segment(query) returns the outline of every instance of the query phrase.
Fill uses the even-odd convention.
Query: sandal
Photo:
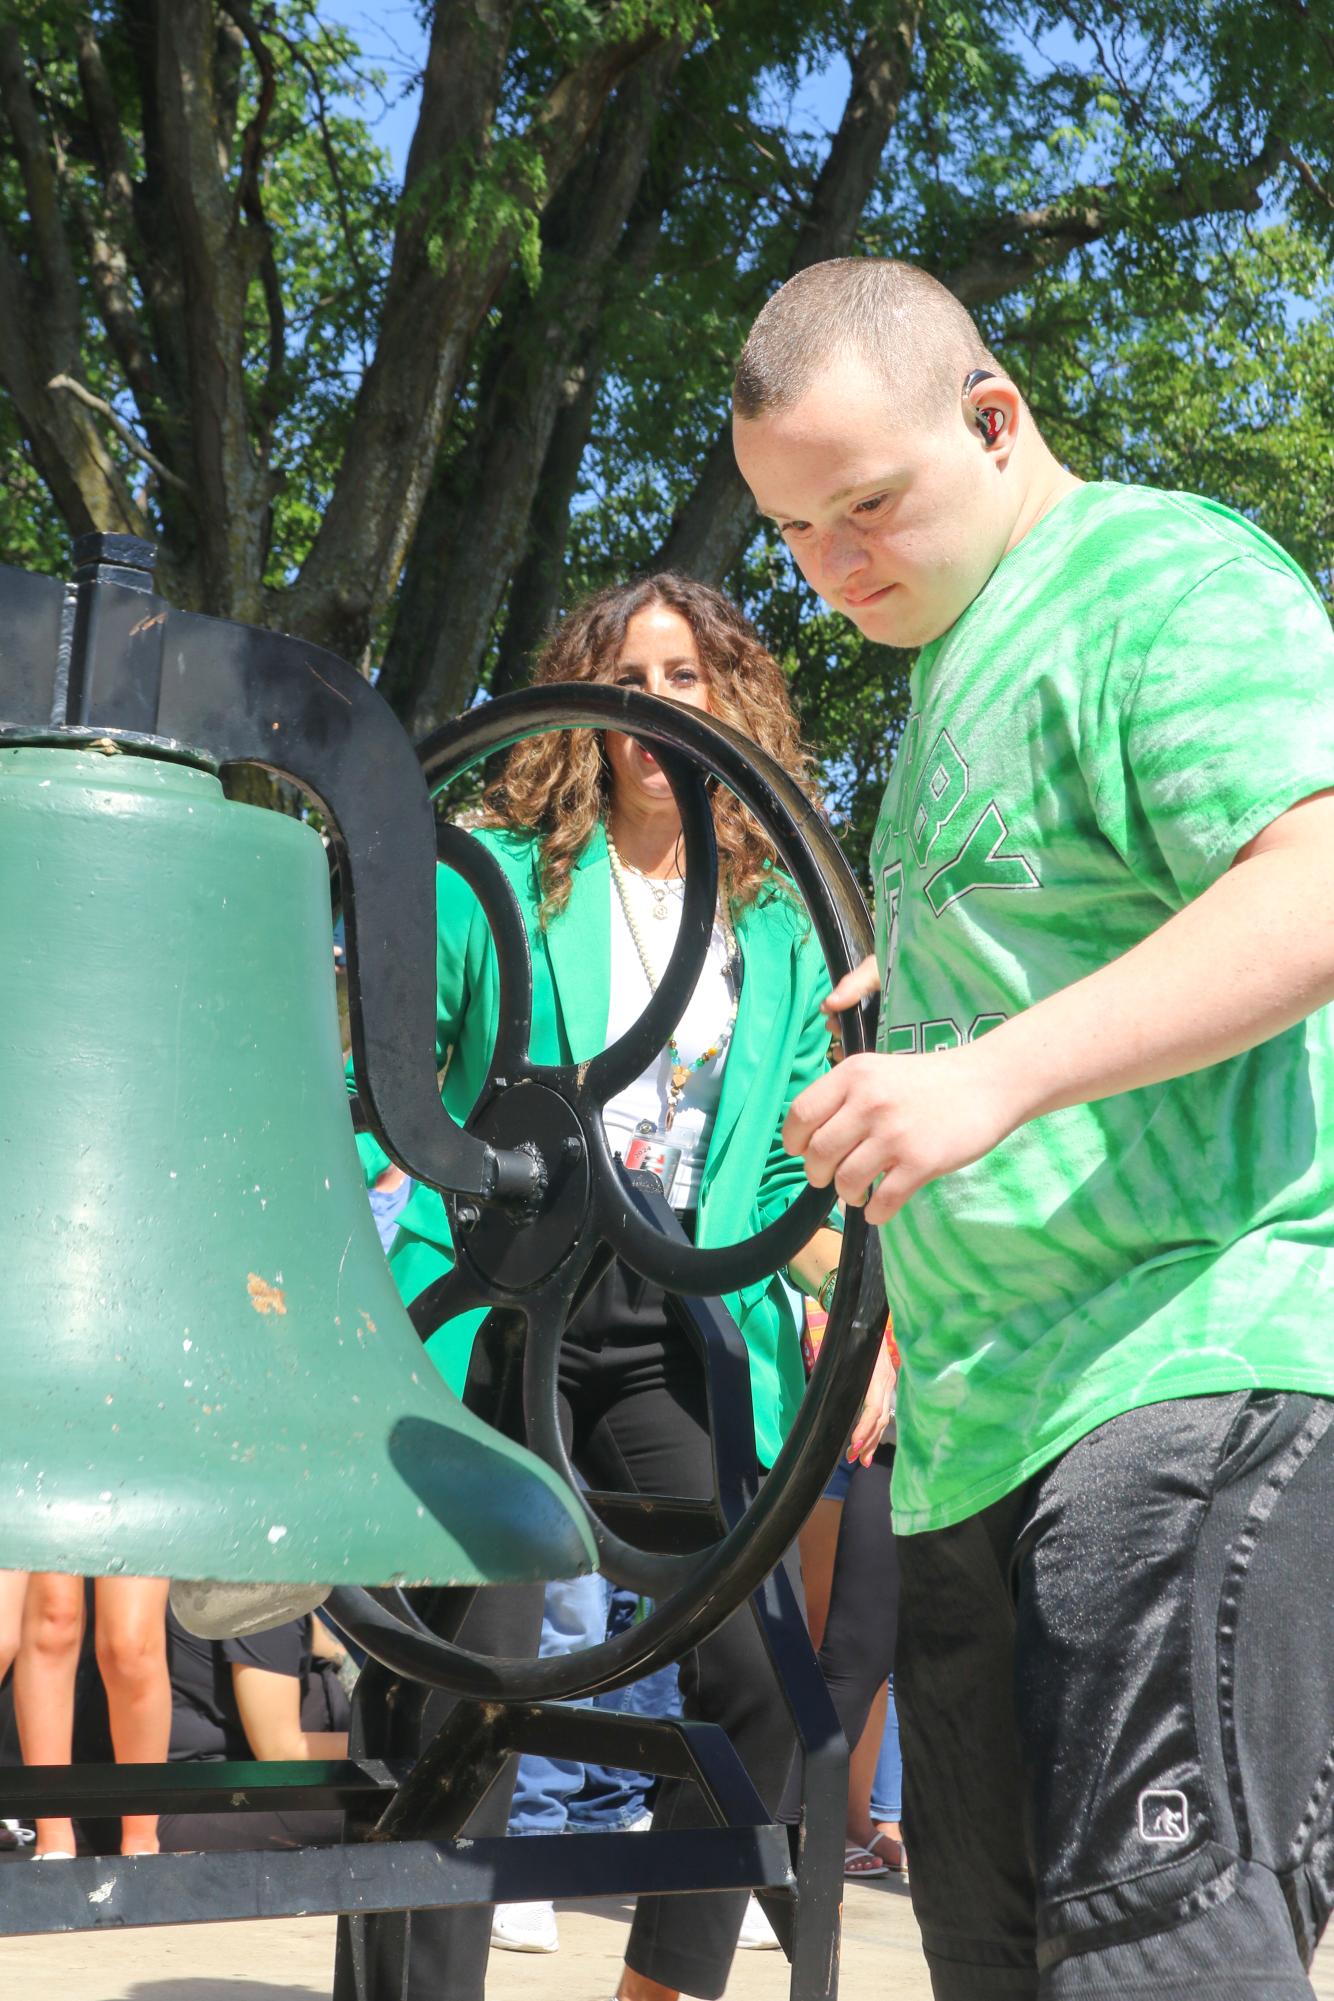
[[[863,1846],[849,1842],[845,1844],[844,1865],[844,1879],[859,1880],[883,1876],[889,1873],[887,1864],[868,1846]]]
[[[867,1844],[867,1850],[884,1863],[886,1872],[899,1876],[905,1883],[908,1879],[908,1868],[906,1848],[903,1840],[879,1831],[871,1836]]]

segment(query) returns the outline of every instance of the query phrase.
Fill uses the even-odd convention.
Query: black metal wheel
[[[476,1654],[436,1637],[399,1594],[340,1588],[329,1601],[337,1621],[392,1672],[464,1694],[530,1700],[589,1695],[624,1684],[684,1654],[729,1616],[774,1568],[819,1497],[866,1391],[884,1328],[885,1299],[861,1210],[850,1209],[826,1337],[795,1423],[769,1475],[759,1483],[728,1472],[751,1461],[748,1380],[738,1334],[713,1302],[779,1270],[829,1214],[830,1191],[806,1188],[781,1217],[745,1243],[700,1249],[689,1242],[664,1204],[613,1159],[602,1122],[602,1107],[653,1061],[683,1012],[705,962],[718,894],[717,854],[707,786],[724,783],[763,827],[804,902],[832,981],[860,962],[871,949],[869,916],[853,876],[820,815],[786,772],[738,732],[709,715],[618,688],[593,685],[537,690],[502,698],[435,733],[418,751],[430,788],[439,792],[479,763],[527,737],[567,729],[619,730],[650,744],[670,781],[682,818],[686,857],[684,908],[676,944],[658,990],[632,1028],[588,1064],[548,1067],[531,1059],[532,971],[524,921],[505,874],[484,847],[458,826],[438,826],[438,858],[463,876],[481,903],[495,940],[500,986],[499,1029],[491,1069],[466,1130],[502,1160],[534,1163],[526,1188],[512,1174],[490,1200],[444,1187],[456,1252],[455,1267],[411,1304],[412,1317],[424,1339],[451,1317],[478,1306],[492,1309],[481,1334],[521,1372],[522,1435],[579,1492],[558,1424],[557,1378],[560,1343],[571,1313],[613,1256],[667,1293],[676,1314],[713,1354],[730,1379],[712,1384],[715,1422],[735,1434],[714,1443],[724,1533],[689,1554],[645,1547],[611,1525],[609,1508],[585,1501],[603,1572],[656,1601],[647,1620],[582,1653],[546,1659],[502,1659]],[[844,1047],[852,1055],[868,1047],[872,1009],[844,1016]],[[734,1433],[738,1388],[745,1409],[746,1441]]]

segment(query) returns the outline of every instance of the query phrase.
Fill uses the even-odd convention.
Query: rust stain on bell
[[[282,1290],[270,1284],[260,1276],[252,1272],[247,1277],[247,1289],[254,1309],[263,1316],[272,1313],[286,1314],[285,1294]]]

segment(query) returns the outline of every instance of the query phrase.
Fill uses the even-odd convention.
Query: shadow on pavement
[[[124,1988],[124,2001],[328,2001],[328,1987],[316,1989],[308,1985],[258,1980],[188,1976],[134,1983]]]

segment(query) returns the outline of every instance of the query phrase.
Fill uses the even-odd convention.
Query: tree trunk
[[[789,277],[812,264],[850,251],[908,84],[922,0],[901,0],[893,27],[870,34],[857,51],[844,113],[817,181],[788,266]],[[720,428],[708,453],[696,487],[674,519],[659,559],[661,567],[679,570],[716,586],[742,555],[757,526],[753,503],[734,462],[729,421]]]
[[[560,405],[529,513],[523,557],[511,581],[490,684],[491,694],[498,695],[528,684],[536,654],[554,627],[565,587],[565,559],[571,512],[605,370],[605,345],[601,322],[593,330],[563,383]],[[682,157],[674,150],[653,160],[617,251],[618,272],[612,281],[635,297],[641,293],[660,246],[665,216],[679,187]]]
[[[643,176],[655,119],[682,52],[673,44],[648,60],[624,83],[607,115],[605,133],[550,214],[544,234],[543,279],[535,300],[517,275],[486,360],[472,432],[461,452],[438,472],[409,557],[379,686],[415,734],[423,734],[466,705],[478,682],[496,612],[522,549],[528,518],[575,357],[602,309],[615,268],[610,260]]]
[[[194,497],[201,609],[254,623],[264,621],[263,569],[269,541],[269,513],[275,488],[263,437],[255,436],[254,389],[246,364],[246,312],[250,284],[264,254],[264,228],[244,219],[219,155],[216,74],[219,28],[212,0],[157,0],[156,13],[156,99],[166,201],[171,211],[171,233],[180,261],[191,462],[184,470]]]
[[[507,611],[491,681],[491,694],[499,695],[528,684],[534,657],[553,627],[561,601],[571,507],[602,381],[601,342],[591,341],[585,359],[568,377],[530,513],[524,554],[510,584]]]
[[[61,218],[58,168],[27,77],[17,29],[0,26],[0,107],[7,125],[11,155],[22,179],[33,244],[32,267],[28,271],[8,243],[0,242],[0,378],[11,397],[34,462],[74,534],[98,527],[142,534],[145,522],[89,408],[64,389],[51,387],[53,378],[80,379],[82,322],[78,282]]]
[[[656,30],[628,42],[598,46],[555,82],[522,138],[526,166],[492,167],[490,139],[516,0],[439,0],[420,118],[405,176],[405,192],[376,351],[358,392],[339,478],[309,556],[284,608],[301,632],[354,658],[362,658],[375,620],[391,602],[429,494],[445,426],[466,371],[474,338],[516,261],[518,221],[486,234],[479,250],[466,214],[474,193],[462,177],[471,172],[483,203],[505,200],[538,216],[559,193],[601,117],[607,97],[630,72],[663,45]]]

